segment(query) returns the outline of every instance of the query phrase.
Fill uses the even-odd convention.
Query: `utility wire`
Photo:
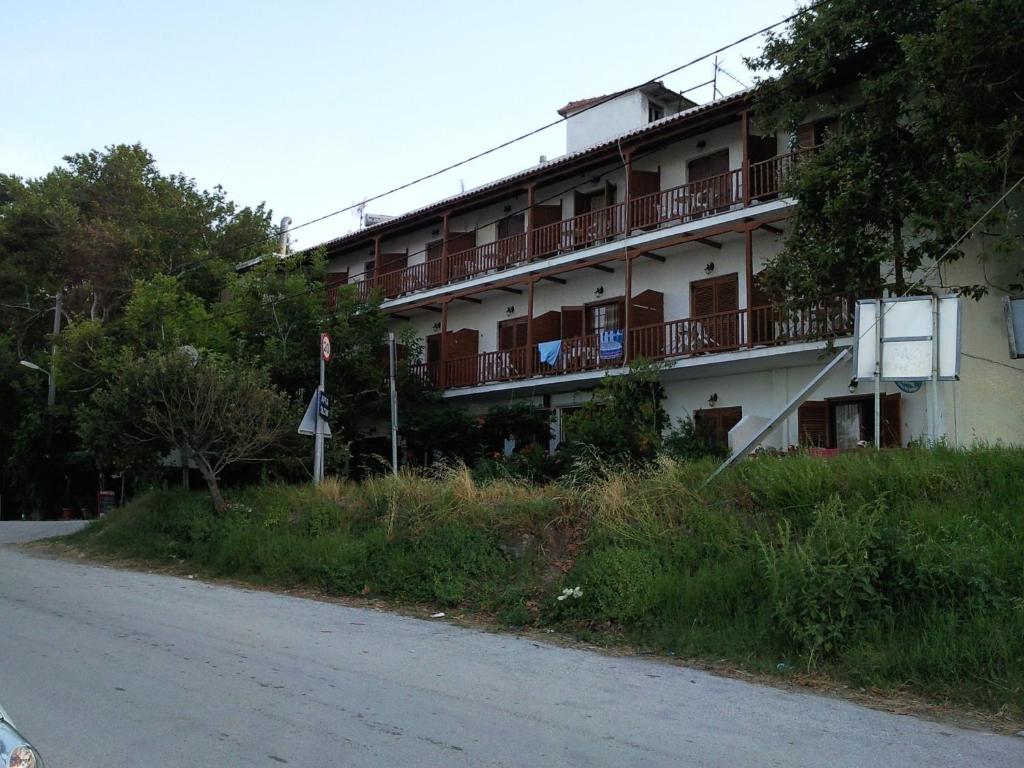
[[[289,233],[344,213],[417,185],[538,134],[606,103],[626,91],[634,90],[654,83],[776,28],[810,12],[833,0],[818,0],[781,20],[741,37],[736,40],[633,86],[603,97],[569,116],[559,118],[466,158],[355,203],[290,227],[284,233]],[[222,259],[230,255],[275,239],[282,233],[275,233],[216,255],[202,259],[180,268],[177,274],[181,274],[214,259]],[[687,90],[693,90],[705,84]]]

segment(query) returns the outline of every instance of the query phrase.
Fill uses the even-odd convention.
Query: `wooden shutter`
[[[803,445],[809,445],[819,447],[829,447],[828,429],[829,411],[828,403],[824,401],[806,401],[798,407],[798,442]]]
[[[726,173],[729,169],[729,151],[725,149],[704,157],[691,161],[688,167],[688,181],[691,183]]]
[[[699,434],[707,436],[718,446],[724,448],[728,448],[728,433],[742,418],[742,407],[724,407],[720,408],[702,409],[695,411],[693,417],[695,429]]]
[[[533,319],[533,328],[534,342],[537,343],[559,339],[561,331],[561,313],[556,310],[552,310]]]
[[[646,290],[633,297],[630,318],[632,328],[640,328],[652,325],[664,323],[664,293],[652,290]]]
[[[691,290],[690,313],[691,317],[700,317],[714,314],[716,303],[716,292],[715,285],[708,281],[696,281],[691,284]]]
[[[718,279],[715,285],[715,312],[719,313],[738,310],[738,275],[734,274]]]
[[[443,257],[443,240],[439,239],[427,243],[426,248],[426,255],[427,261],[434,261]]]
[[[804,149],[815,146],[816,133],[815,128],[815,123],[811,121],[798,126],[796,133],[798,148]]]
[[[531,217],[533,228],[536,229],[560,221],[562,217],[562,205],[559,203],[550,205],[540,205],[534,206]]]
[[[899,393],[884,395],[881,402],[881,427],[882,431],[881,442],[883,446],[902,446],[901,413],[901,397]]]
[[[528,327],[526,318],[522,318],[514,324],[514,348],[520,348],[527,346]]]
[[[405,268],[407,265],[408,256],[407,252],[400,252],[398,253],[383,253],[381,256],[381,273],[384,274]]]
[[[506,217],[498,221],[497,226],[496,239],[500,240],[521,234],[525,231],[525,214],[520,213]]]
[[[508,321],[500,321],[498,325],[498,351],[507,351],[513,348],[514,344],[514,326]]]
[[[660,171],[640,171],[631,169],[629,180],[629,193],[630,199],[633,199],[656,193],[660,191]]]
[[[616,200],[616,192],[617,188],[616,185],[608,181],[605,182],[604,197],[604,204],[606,207],[614,204]]]
[[[543,257],[557,252],[561,246],[561,239],[557,227],[551,226],[562,220],[562,207],[560,203],[556,205],[539,205],[532,208],[530,221],[532,245],[531,250],[533,258]]]
[[[426,336],[426,363],[432,363],[440,361],[441,353],[441,333],[434,333]]]
[[[476,231],[470,231],[468,232],[458,232],[449,234],[448,245],[448,253],[452,255],[474,248],[476,245]]]
[[[564,339],[579,337],[584,335],[584,307],[580,306],[563,306],[561,309],[561,338]]]
[[[460,329],[459,331],[453,332],[449,332],[449,338],[447,342],[445,351],[447,359],[453,359],[474,356],[478,355],[478,350],[479,332],[474,329]]]

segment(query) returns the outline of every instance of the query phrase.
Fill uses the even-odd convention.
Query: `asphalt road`
[[[0,701],[53,768],[102,765],[106,768],[153,768],[177,765],[224,766],[641,766],[1007,766],[1024,766],[1024,738],[992,735],[869,710],[841,701],[750,684],[644,659],[610,657],[378,612],[152,574],[127,572],[35,556],[0,546]],[[0,522],[0,542],[61,533],[61,524]]]

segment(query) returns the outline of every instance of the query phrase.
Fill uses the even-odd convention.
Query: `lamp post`
[[[25,367],[44,373],[47,377],[48,381],[48,394],[47,401],[48,407],[52,408],[55,403],[55,382],[51,372],[27,360],[21,360],[20,364]]]

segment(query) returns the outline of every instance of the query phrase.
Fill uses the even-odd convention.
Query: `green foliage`
[[[661,436],[668,419],[663,406],[665,394],[660,375],[663,366],[639,361],[632,363],[629,375],[619,376],[606,375],[594,391],[593,398],[577,412],[567,417],[564,428],[567,434],[571,454],[578,458],[589,450],[595,451],[606,460],[628,462],[654,459],[661,445]]]
[[[1024,128],[1018,96],[1024,86],[1016,30],[1021,12],[1017,0],[994,0],[980,3],[921,0],[893,3],[882,0],[833,0],[795,18],[783,33],[770,33],[761,55],[749,62],[770,76],[758,86],[759,121],[766,127],[793,130],[811,116],[840,115],[817,155],[801,157],[786,186],[798,202],[789,223],[785,247],[766,269],[767,284],[789,296],[814,298],[836,293],[872,295],[885,285],[902,291],[912,270],[952,248],[951,259],[964,255],[958,238],[1024,171]],[[1020,270],[1019,196],[989,215],[982,239],[975,237],[984,258],[1009,258],[1014,270]],[[978,296],[986,286],[961,285],[963,292]]]
[[[850,455],[827,461],[807,456],[765,457],[746,462],[701,488],[714,462],[679,463],[663,459],[658,466],[607,471],[538,488],[504,478],[477,481],[465,467],[429,475],[406,472],[357,484],[330,483],[318,489],[269,484],[227,494],[226,512],[216,515],[202,496],[178,493],[150,494],[85,531],[78,542],[97,551],[164,561],[182,557],[191,569],[285,586],[305,585],[339,594],[368,594],[440,606],[457,606],[485,611],[514,626],[548,625],[589,635],[607,630],[649,647],[731,662],[766,673],[783,661],[863,686],[904,689],[1011,713],[1024,711],[1024,451],[984,447],[973,451],[915,450]],[[578,591],[560,601],[564,588]]]

